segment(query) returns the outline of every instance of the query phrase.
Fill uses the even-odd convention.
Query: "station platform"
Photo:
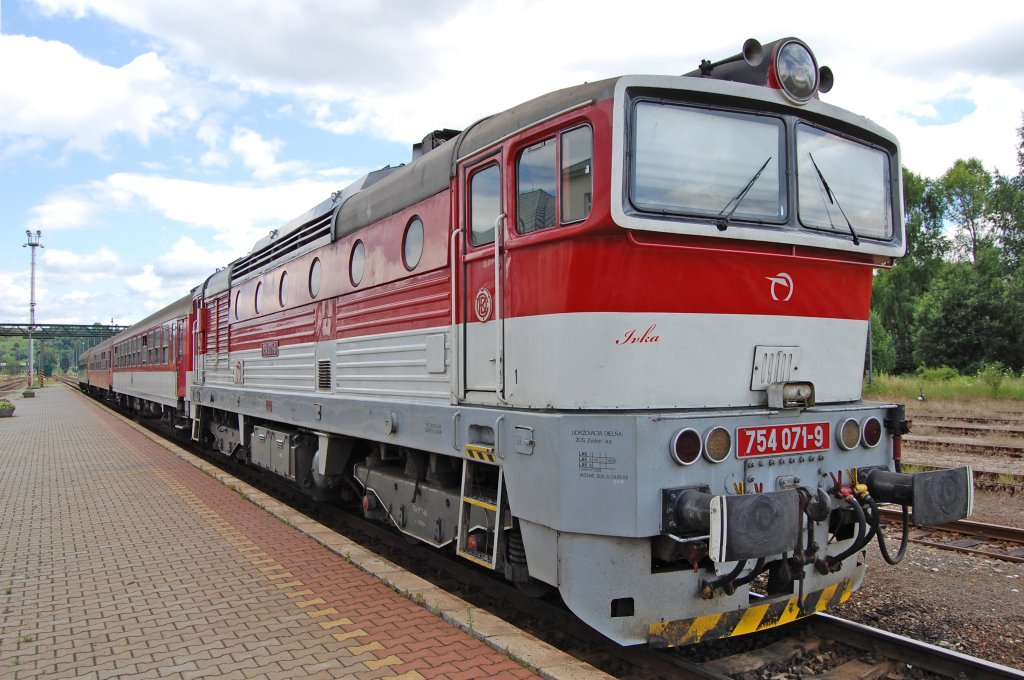
[[[15,395],[16,416],[0,420],[0,677],[7,678],[277,678],[559,678],[585,680],[610,677],[414,576],[67,387],[56,384],[37,390],[35,399]]]

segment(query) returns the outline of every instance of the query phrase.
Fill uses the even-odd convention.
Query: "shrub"
[[[936,368],[932,368],[925,366],[921,366],[916,369],[915,374],[919,377],[930,382],[939,382],[952,380],[960,375],[957,369],[944,365]]]
[[[980,380],[988,387],[993,397],[997,396],[1004,379],[1008,377],[1012,377],[1012,373],[999,361],[983,362],[978,369],[976,376]]]

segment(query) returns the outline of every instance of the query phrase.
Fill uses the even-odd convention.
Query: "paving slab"
[[[364,678],[605,678],[610,677],[477,609],[472,628],[450,613],[470,606],[312,520],[63,385],[37,389],[35,399],[17,398],[15,418],[0,419],[0,677],[8,678]]]

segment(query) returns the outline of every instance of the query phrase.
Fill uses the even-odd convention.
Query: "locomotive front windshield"
[[[796,221],[803,230],[826,231],[886,240],[893,238],[892,204],[889,155],[881,149],[802,123],[788,124],[784,117],[692,107],[661,102],[639,101],[634,106],[631,161],[630,202],[639,212],[698,217],[713,220],[721,226],[731,226],[737,222],[780,225],[791,223],[787,168],[796,165]]]
[[[632,202],[641,211],[688,214],[721,217],[729,214],[738,219],[781,223],[786,217],[784,174],[780,170],[784,151],[785,129],[781,119],[643,102],[636,105]]]
[[[889,239],[893,236],[888,157],[883,151],[800,123],[797,127],[797,139],[799,218],[804,227],[849,233],[851,228],[860,236]]]

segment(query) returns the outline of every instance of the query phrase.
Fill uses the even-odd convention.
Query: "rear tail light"
[[[711,463],[719,463],[725,460],[730,454],[732,442],[730,433],[726,428],[720,427],[714,427],[705,435],[704,450],[704,455]]]
[[[871,416],[862,421],[861,425],[862,435],[861,444],[868,448],[873,448],[878,445],[882,437],[882,425],[877,417]]]
[[[844,450],[851,450],[859,444],[861,437],[861,432],[860,423],[852,417],[841,422],[837,430],[837,441],[840,447]]]
[[[670,451],[672,457],[675,462],[681,465],[689,465],[695,462],[700,456],[703,448],[700,434],[691,428],[686,428],[677,433],[673,439],[671,444]]]

